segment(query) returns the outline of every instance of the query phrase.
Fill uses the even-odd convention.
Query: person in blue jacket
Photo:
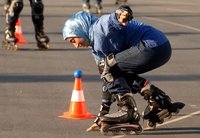
[[[137,21],[133,16],[133,12],[129,6],[121,6],[110,14],[103,15],[99,18],[91,14],[81,11],[70,17],[65,23],[63,30],[63,39],[73,44],[76,48],[83,47],[90,47],[98,68],[101,77],[103,81],[102,92],[102,101],[100,110],[95,122],[88,130],[89,132],[98,126],[101,127],[101,122],[114,119],[118,123],[122,123],[133,122],[139,125],[140,115],[137,110],[137,106],[132,94],[136,93],[140,93],[148,103],[143,115],[143,118],[148,120],[151,127],[155,127],[157,123],[162,123],[166,117],[168,117],[173,113],[184,107],[184,104],[180,102],[172,103],[170,97],[164,93],[161,89],[150,83],[150,81],[138,75],[157,68],[165,64],[169,61],[172,52],[170,43],[164,33],[157,29],[149,25]],[[118,104],[121,108],[117,113],[109,114],[110,106],[114,100],[118,100]],[[159,117],[159,113],[165,114]]]

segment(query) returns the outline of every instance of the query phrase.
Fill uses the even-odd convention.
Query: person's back
[[[128,25],[124,28],[125,42],[126,42],[125,45],[129,47],[137,45],[141,42],[143,42],[147,46],[152,48],[155,47],[159,46],[167,42],[168,40],[164,33],[157,29],[151,26],[138,21],[134,19],[135,20],[131,20]]]

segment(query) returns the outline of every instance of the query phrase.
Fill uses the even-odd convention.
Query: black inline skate
[[[152,128],[154,129],[156,128],[156,124],[161,124],[163,123],[165,118],[171,118],[173,112],[175,114],[179,113],[180,109],[182,109],[185,105],[184,103],[180,102],[176,102],[172,103],[170,97],[167,95],[161,90],[153,85],[149,85],[149,88],[142,91],[141,90],[141,95],[145,97],[143,98],[148,101],[148,104],[143,113],[143,119],[148,120],[147,125]]]
[[[110,114],[107,114],[101,117],[100,132],[105,135],[110,135],[127,134],[125,135],[134,134],[139,134],[142,132],[142,128],[140,124],[139,125],[140,117],[140,116],[137,110],[136,104],[132,94],[127,93],[122,96],[119,96],[118,94],[118,105],[120,108],[118,112]]]
[[[82,6],[83,11],[88,12],[86,13],[90,13],[91,6],[90,3],[83,3]]]
[[[115,4],[118,5],[126,5],[128,0],[116,0]]]
[[[101,3],[95,3],[96,13],[100,15],[102,14],[102,7]]]
[[[2,42],[2,47],[5,51],[6,50],[16,51],[18,47],[16,43],[18,42],[18,40],[15,35],[15,30],[13,30],[6,28],[5,32],[5,36],[3,41]]]
[[[43,30],[39,30],[39,32],[37,29],[35,37],[37,42],[37,47],[42,50],[46,50],[50,48],[49,44],[49,40],[50,41],[48,36],[45,34]]]

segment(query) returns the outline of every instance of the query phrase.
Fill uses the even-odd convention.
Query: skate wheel
[[[97,14],[101,15],[102,13],[103,12],[99,9],[97,9]]]
[[[159,121],[158,124],[160,124],[164,123],[164,119],[163,119]]]
[[[157,128],[156,127],[156,123],[149,121],[147,122],[147,126],[153,129]]]
[[[142,133],[143,129],[141,126],[140,126],[138,130],[135,131],[136,136],[137,135],[140,135]]]
[[[178,114],[180,111],[180,109],[178,108],[175,113],[176,114]]]
[[[2,49],[6,50],[15,51],[19,48],[18,47],[15,43],[10,43],[2,42]]]
[[[37,47],[41,50],[45,50],[50,49],[50,45],[48,44],[38,44]]]
[[[109,131],[107,131],[109,127],[110,126],[106,124],[102,122],[101,121],[100,133],[104,135],[110,135]]]
[[[172,116],[172,115],[171,113],[168,117],[169,120]]]

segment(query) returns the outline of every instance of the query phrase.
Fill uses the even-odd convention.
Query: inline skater
[[[4,39],[2,43],[2,47],[5,49],[10,50],[17,50],[18,47],[16,43],[18,42],[18,40],[15,35],[15,26],[22,10],[24,5],[23,2],[23,0],[6,0],[5,3],[4,8],[6,16],[6,22],[5,35]],[[49,38],[44,32],[43,22],[44,18],[43,14],[44,6],[42,0],[28,0],[30,1],[30,5],[32,9],[32,20],[34,25],[35,31],[35,38],[37,42],[37,47],[40,49],[49,49]]]
[[[161,123],[173,113],[177,112],[184,107],[184,103],[179,102],[173,103],[168,95],[144,78],[143,78],[138,75],[157,68],[167,63],[171,56],[171,46],[166,36],[159,30],[149,25],[139,22],[133,18],[133,13],[130,7],[125,5],[120,7],[110,14],[104,15],[99,18],[91,14],[80,11],[69,18],[65,23],[63,30],[63,39],[73,44],[76,48],[83,47],[91,47],[93,55],[97,65],[101,77],[103,81],[102,92],[102,101],[100,110],[98,115],[91,127],[89,127],[87,131],[91,131],[98,127],[99,127],[102,133],[105,134],[118,131],[126,133],[130,133],[134,132],[138,134],[142,131],[141,127],[139,123],[140,117],[134,98],[132,94],[137,93],[141,94],[147,101],[148,105],[144,112],[143,117],[149,121],[149,126],[155,127],[157,123]],[[111,104],[115,101],[118,101],[119,110],[115,113],[109,113]]]

